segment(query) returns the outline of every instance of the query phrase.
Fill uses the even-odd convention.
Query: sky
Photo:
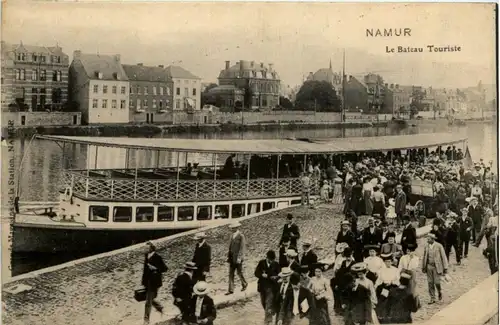
[[[2,39],[9,42],[49,46],[59,44],[72,60],[74,50],[90,53],[121,54],[122,63],[152,65],[180,65],[202,78],[204,82],[215,82],[226,61],[248,60],[266,64],[273,63],[284,85],[300,85],[307,74],[328,66],[331,59],[334,71],[342,71],[343,50],[346,54],[346,74],[358,77],[369,72],[379,73],[387,83],[457,88],[475,86],[480,80],[485,84],[496,84],[495,65],[495,20],[493,4],[469,3],[335,3],[219,3],[215,2],[193,3],[162,2],[158,3],[96,2],[29,2],[18,0],[2,2]],[[411,28],[411,37],[366,37],[366,29]],[[439,53],[428,53],[426,45],[461,46],[461,52]],[[398,46],[424,47],[424,53],[386,53],[386,47],[397,49]]]

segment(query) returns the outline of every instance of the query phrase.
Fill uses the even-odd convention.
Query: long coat
[[[428,245],[424,248],[424,252],[422,260],[422,269],[426,273],[429,254],[433,254],[435,263],[436,270],[438,274],[442,275],[445,269],[448,269],[448,261],[446,257],[445,251],[442,245],[435,241],[431,250]]]
[[[355,236],[353,232],[349,230],[344,234],[341,230],[339,233],[338,233],[336,241],[336,245],[340,243],[345,243],[352,249],[354,248],[355,240]]]
[[[197,270],[197,271],[202,272],[209,272],[210,270],[211,258],[211,248],[209,244],[205,242],[201,245],[197,244],[196,245],[192,262],[193,261],[196,265],[198,269]]]
[[[238,233],[233,239],[233,235],[232,235],[229,246],[228,257],[228,262],[233,265],[238,263],[237,262],[238,258],[240,258],[242,262],[243,260],[246,247],[246,241],[245,237],[242,233]]]
[[[379,228],[375,227],[373,233],[370,232],[370,229],[371,228],[367,227],[363,230],[362,235],[362,241],[363,245],[380,245],[382,241],[382,232]]]
[[[298,298],[300,300],[298,301],[299,315],[293,316],[293,307],[294,299],[293,290],[291,285],[289,285],[284,296],[284,298],[280,296],[279,303],[280,307],[279,309],[278,320],[282,320],[282,325],[289,325],[294,317],[304,317],[308,315],[309,311],[303,310],[302,305],[303,301],[306,300],[310,308],[313,304],[312,296],[309,290],[301,287],[300,286]]]
[[[406,210],[407,200],[407,199],[406,195],[404,191],[402,191],[396,195],[395,202],[395,210],[396,214],[404,214]]]
[[[474,224],[474,229],[475,229],[479,230],[481,226],[482,222],[483,210],[478,204],[475,209],[471,204],[468,209],[468,215],[472,220]]]
[[[405,252],[409,244],[415,245],[415,249],[417,246],[417,238],[416,229],[412,226],[414,225],[409,224],[408,226],[403,229],[401,237],[401,245],[404,252]]]
[[[258,264],[254,273],[255,277],[257,277],[258,281],[257,288],[258,292],[262,292],[267,289],[273,290],[277,289],[277,284],[276,279],[272,279],[277,277],[280,272],[280,266],[276,261],[272,261],[268,266],[267,260],[263,258]],[[267,278],[263,278],[263,273],[267,274]]]
[[[146,253],[142,278],[142,285],[147,288],[151,288],[156,289],[162,286],[162,273],[168,271],[168,268],[164,262],[161,256],[155,252],[149,259]],[[151,270],[147,264],[150,264],[156,268],[155,270]]]
[[[315,264],[317,263],[318,259],[317,255],[311,250],[310,249],[307,253],[303,254],[300,260],[300,265],[303,266],[308,266],[310,271],[310,276],[312,272]]]

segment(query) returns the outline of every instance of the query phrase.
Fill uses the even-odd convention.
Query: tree
[[[337,95],[335,90],[331,84],[324,81],[305,81],[297,94],[295,104],[296,107],[301,109],[308,110],[340,112],[341,110],[341,102]]]
[[[280,96],[279,99],[279,105],[284,109],[288,109],[293,110],[294,108],[294,106],[292,102],[287,98],[283,96]]]
[[[416,115],[418,115],[418,112],[422,111],[424,107],[423,101],[425,97],[425,93],[420,89],[418,88],[414,88],[412,92],[412,100],[410,104],[410,118],[412,118]]]
[[[248,78],[245,86],[244,89],[244,107],[249,109],[252,107],[253,97],[254,94],[250,84],[250,80]]]

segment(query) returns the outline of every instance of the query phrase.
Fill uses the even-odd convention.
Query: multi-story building
[[[122,65],[130,84],[129,98],[130,116],[130,120],[136,122],[145,122],[149,123],[158,122],[163,122],[167,120],[167,116],[166,112],[172,110],[173,94],[173,83],[167,71],[163,65],[156,66],[145,66],[141,63],[134,65]]]
[[[366,113],[383,113],[392,112],[392,107],[387,107],[386,96],[386,90],[381,76],[373,74],[368,74],[361,80],[353,76],[349,76],[345,83],[345,88],[344,92],[345,100],[345,106],[346,110],[357,111],[362,111]]]
[[[89,124],[96,123],[127,123],[130,121],[129,104],[129,82],[126,74],[121,64],[120,55],[85,54],[80,51],[74,51],[73,60],[69,69],[69,93],[71,100],[77,102],[82,112],[82,121]]]
[[[330,83],[335,90],[338,96],[340,97],[342,93],[342,72],[337,73],[333,72],[331,60],[330,62],[329,68],[324,68],[320,69],[314,73],[311,71],[306,79],[308,81],[324,81]]]
[[[386,84],[384,85],[386,93],[385,103],[386,113],[399,114],[405,114],[410,112],[410,107],[412,99],[413,86],[401,86],[398,84]]]
[[[253,109],[271,109],[279,105],[280,87],[280,79],[278,74],[273,68],[273,64],[265,65],[262,63],[258,64],[253,61],[247,61],[241,60],[232,66],[229,61],[225,61],[225,69],[221,70],[218,79],[220,87],[213,88],[208,92],[217,92],[224,100],[227,106],[238,107],[250,107]],[[251,96],[245,95],[246,90],[250,92]],[[241,102],[241,91],[243,91],[243,102]],[[244,103],[247,99],[251,103]]]
[[[180,110],[193,111],[200,110],[201,96],[201,79],[183,68],[178,66],[171,65],[166,68],[168,76],[172,81],[173,98],[172,102],[173,110]]]
[[[2,111],[34,111],[61,110],[68,99],[68,74],[69,58],[58,45],[49,47],[21,44],[12,44],[1,41],[1,52],[2,92],[1,97]]]

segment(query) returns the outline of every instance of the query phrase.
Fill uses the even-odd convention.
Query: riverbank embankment
[[[145,304],[136,302],[133,298],[133,290],[139,286],[142,270],[144,244],[130,247],[71,262],[13,278],[3,286],[7,313],[4,319],[4,324],[49,324],[53,325],[91,322],[96,325],[113,324],[140,324]],[[238,307],[238,319],[244,319],[239,313],[249,310],[252,312],[245,324],[250,325],[248,319],[257,319],[255,312],[261,313],[260,307],[254,310],[247,302],[257,300],[255,281],[253,274],[256,265],[268,249],[278,250],[278,245],[286,215],[289,211],[294,214],[299,225],[302,238],[315,238],[317,253],[320,259],[331,257],[334,253],[334,241],[339,229],[342,214],[339,206],[323,205],[313,209],[296,207],[241,219],[241,231],[246,235],[248,244],[244,267],[245,276],[251,284],[245,293],[237,289],[234,295],[228,297],[223,295],[227,288],[228,267],[226,262],[228,241],[231,235],[230,229],[225,226],[206,228],[207,239],[212,248],[212,265],[208,281],[211,287],[211,293],[217,304],[219,309],[241,303],[245,305]],[[164,284],[159,294],[159,299],[165,307],[165,315],[162,319],[157,313],[153,314],[152,323],[159,322],[167,324],[179,311],[172,305],[171,287],[176,274],[182,270],[184,263],[192,258],[195,245],[193,234],[201,230],[196,230],[155,241],[158,250],[168,264],[169,270],[164,277]],[[460,266],[452,266],[450,273],[454,280],[453,284],[445,289],[445,298],[443,304],[450,303],[489,275],[487,264],[479,249],[472,248],[467,262]],[[444,306],[440,305],[424,306],[425,314],[418,319],[425,320]],[[231,312],[233,307],[220,310],[221,323],[233,323]],[[418,283],[422,284],[420,290],[421,296],[427,298],[425,274],[419,274]],[[358,226],[363,227],[367,218],[360,218]],[[420,255],[424,244],[422,238],[419,242]],[[421,234],[426,231],[418,230]]]
[[[30,138],[33,134],[48,135],[85,136],[104,136],[108,137],[131,136],[151,137],[161,134],[199,134],[219,132],[224,133],[254,131],[258,132],[262,131],[318,129],[339,128],[365,128],[374,126],[385,127],[389,124],[386,120],[378,122],[346,122],[304,123],[300,122],[294,123],[281,123],[277,122],[271,123],[235,124],[231,123],[219,124],[185,124],[177,125],[145,124],[103,124],[64,126],[40,126],[16,127],[13,134],[13,138]],[[2,134],[7,134],[6,128],[2,128]]]

